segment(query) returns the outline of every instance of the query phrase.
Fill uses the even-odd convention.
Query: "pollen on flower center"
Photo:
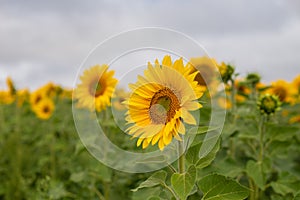
[[[163,88],[155,93],[152,98],[150,104],[149,109],[149,113],[151,120],[154,124],[165,124],[171,120],[175,115],[176,111],[180,109],[180,103],[177,97],[173,92],[173,91],[168,88]]]

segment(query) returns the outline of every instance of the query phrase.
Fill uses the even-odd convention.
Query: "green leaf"
[[[293,196],[291,195],[287,195],[283,196],[275,193],[270,195],[271,199],[272,200],[295,200]]]
[[[273,159],[277,159],[278,157],[287,158],[288,156],[287,152],[289,151],[289,147],[293,144],[289,141],[273,141],[269,147],[268,150],[268,152]]]
[[[199,152],[201,148],[202,144],[203,143],[200,143],[196,145],[189,148],[186,155],[186,159],[189,163],[194,164],[197,168],[201,169],[210,165],[213,160],[215,159],[216,155],[220,148],[220,140],[218,140],[214,147],[211,150],[208,154],[203,157],[200,158],[199,156]]]
[[[293,193],[291,194],[295,195],[297,194],[300,187],[300,180],[295,176],[287,172],[281,172],[279,178],[276,182],[272,182],[271,185],[275,192],[280,194],[282,195],[286,195],[289,193]]]
[[[299,130],[296,126],[289,125],[275,124],[267,124],[266,127],[266,138],[268,138],[274,141],[290,141],[291,139]]]
[[[219,139],[213,148],[206,156],[202,157],[197,161],[196,166],[197,168],[201,169],[205,167],[206,167],[211,164],[211,162],[215,159],[216,155],[220,148],[220,141]]]
[[[222,132],[222,136],[227,139],[229,137],[230,137],[238,132],[239,132],[239,130],[237,126],[235,125],[237,124],[228,123],[224,125]]]
[[[242,164],[237,162],[237,161],[229,157],[226,158],[218,162],[217,167],[216,165],[217,169],[218,173],[219,173],[225,176],[234,178],[235,177],[236,177],[243,172],[243,168],[244,168]]]
[[[263,172],[262,165],[261,163],[258,163],[252,160],[250,160],[249,162],[248,160],[246,167],[246,171],[249,177],[253,179],[254,183],[261,189],[263,189],[265,184],[264,183],[264,176]]]
[[[159,185],[164,185],[165,183],[165,181],[167,174],[165,171],[159,171],[157,172],[152,175],[146,180],[140,184],[137,188],[130,190],[134,192],[135,192],[142,188],[146,188],[153,187]]]
[[[188,133],[190,134],[194,134],[196,135],[201,134],[205,134],[205,133],[219,129],[219,127],[202,126],[201,126],[197,128],[197,131],[192,130]]]
[[[64,184],[62,182],[58,182],[54,181],[52,182],[51,182],[49,191],[49,195],[50,199],[60,199],[67,196],[68,194],[68,193],[65,189]]]
[[[144,188],[143,190],[139,190],[133,193],[132,196],[132,200],[142,200],[140,199],[148,200],[157,198],[157,196],[161,194],[161,188],[157,187],[153,187],[155,188]]]
[[[85,171],[82,172],[74,173],[71,174],[70,179],[72,181],[78,183],[83,181],[87,175]]]
[[[194,185],[195,185],[197,173],[196,175],[196,169],[194,165],[191,165],[186,172],[182,174],[176,173],[173,174],[171,178],[171,183],[173,188],[175,192],[180,198],[181,200],[185,200],[189,195],[193,189]]]
[[[246,198],[249,194],[249,189],[241,185],[237,182],[233,180],[227,178],[221,175],[215,174],[211,174],[202,178],[198,183],[199,188],[200,188],[204,195],[203,196],[202,200],[241,200]]]
[[[202,144],[203,143],[200,143],[196,145],[189,148],[187,152],[185,157],[188,162],[192,164],[196,164],[199,159],[199,151]]]
[[[299,190],[296,195],[295,195],[293,200],[300,200],[300,190]]]
[[[102,181],[106,182],[110,182],[112,178],[112,169],[100,163],[96,165],[98,166],[92,170],[89,171],[89,175],[94,178],[99,179]]]
[[[161,198],[157,196],[154,196],[147,199],[148,200],[161,200]]]

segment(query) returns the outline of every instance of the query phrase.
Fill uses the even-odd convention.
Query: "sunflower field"
[[[174,59],[167,55],[160,61],[149,62],[143,73],[138,75],[136,81],[132,81],[128,86],[120,87],[112,69],[107,64],[96,64],[84,70],[80,77],[80,82],[72,88],[66,88],[50,82],[33,91],[23,88],[17,88],[10,76],[6,78],[7,88],[0,91],[0,199],[10,200],[37,199],[51,199],[150,200],[168,199],[181,200],[187,199],[220,200],[300,200],[300,73],[292,81],[276,80],[268,84],[261,81],[260,73],[250,73],[243,77],[239,75],[237,66],[206,57],[191,58],[187,63],[182,58]],[[95,137],[95,129],[89,126],[88,120],[93,120],[101,127],[105,137],[123,152],[130,152],[134,155],[146,155],[157,152],[161,159],[144,159],[142,164],[130,161],[121,163],[122,155],[117,156],[109,150],[103,152],[108,142]],[[122,170],[121,165],[126,167],[135,166],[144,166],[135,171]],[[84,117],[87,122],[84,127],[76,123]],[[114,161],[110,164],[100,162],[102,157]],[[78,134],[80,128],[85,134]],[[73,114],[75,109],[80,115]]]

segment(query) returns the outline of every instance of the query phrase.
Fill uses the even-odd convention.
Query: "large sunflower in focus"
[[[192,124],[196,125],[196,121],[190,112],[200,108],[203,106],[196,100],[203,95],[202,89],[194,80],[198,72],[190,73],[188,68],[184,67],[182,59],[176,60],[173,65],[169,58],[164,58],[163,63],[166,65],[160,65],[157,60],[154,66],[148,62],[148,67],[144,72],[144,76],[138,76],[138,81],[134,84],[130,84],[129,86],[132,91],[131,95],[125,103],[128,107],[126,119],[129,125],[127,132],[135,138],[138,137],[137,146],[142,144],[142,148],[146,148],[150,144],[154,145],[158,143],[158,147],[162,150],[171,142],[174,136],[177,140],[181,140],[180,134],[185,134],[185,127],[183,123]]]
[[[108,71],[108,65],[96,65],[84,71],[82,76],[80,78],[81,82],[75,90],[75,98],[78,99],[78,106],[87,108],[92,111],[96,109],[99,113],[102,110],[106,109],[107,106],[110,106],[110,99],[117,83],[117,79],[113,78],[114,74],[114,70]]]

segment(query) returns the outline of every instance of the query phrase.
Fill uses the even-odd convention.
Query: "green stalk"
[[[178,141],[178,152],[179,156],[178,163],[178,170],[180,174],[184,173],[185,171],[185,158],[183,145],[183,141]]]
[[[105,197],[100,193],[102,192],[98,191],[98,190],[94,185],[93,189],[97,196],[100,200],[105,200]]]
[[[4,115],[3,107],[5,106],[1,105],[1,102],[0,104],[0,127],[4,127],[5,124]]]
[[[49,132],[51,135],[51,141],[49,149],[50,153],[50,163],[51,169],[50,174],[51,172],[51,178],[56,178],[57,173],[56,169],[57,164],[56,159],[56,141],[57,143],[56,139],[55,130],[54,126],[50,126],[49,131]],[[54,124],[54,116],[53,118],[54,113],[52,113],[52,115],[47,123]],[[56,107],[58,105],[58,101],[55,100],[54,103]],[[45,125],[45,122],[44,123]]]
[[[250,177],[248,181],[249,181],[249,186],[251,190],[249,198],[249,200],[256,200],[256,185],[254,184],[252,179]]]
[[[229,141],[229,145],[230,143],[229,148],[229,153],[231,157],[231,158],[235,159],[235,151],[234,138],[230,138]]]
[[[236,101],[235,97],[236,95],[235,80],[233,79],[231,79],[231,101],[232,105],[231,112],[233,121],[235,121],[235,117],[236,105]]]
[[[251,91],[252,97],[252,98],[256,103],[257,99],[257,92],[256,87],[254,84],[252,87],[252,93]]]
[[[104,195],[105,199],[109,199],[110,195],[110,183],[106,182],[102,183],[104,184]]]
[[[264,140],[264,127],[266,119],[264,115],[262,115],[261,118],[259,126],[259,135],[260,139],[259,142],[260,146],[258,158],[258,162],[261,164],[262,164],[264,157],[264,147],[265,149]],[[254,184],[255,188],[254,186],[255,192],[255,199],[259,199],[261,195],[262,191],[255,185]]]
[[[52,137],[52,141],[50,145],[50,154],[51,158],[50,156],[51,162],[50,160],[51,166],[51,174],[52,178],[55,178],[56,176],[56,160],[55,143],[56,139],[55,138],[54,131],[49,132],[52,134],[53,134]]]
[[[10,162],[12,175],[10,175],[11,178],[10,183],[10,187],[9,196],[13,198],[14,199],[20,199],[21,197],[21,192],[22,184],[21,186],[22,172],[21,173],[22,165],[22,145],[22,140],[20,132],[20,114],[19,109],[16,102],[17,102],[17,97],[14,103],[15,105],[14,111],[15,113],[15,122],[14,120],[15,129],[13,133],[10,137],[9,139],[10,145],[14,146],[10,148],[14,148],[11,153],[15,154],[11,157]]]
[[[264,130],[265,116],[262,116],[261,120],[260,121],[259,129],[260,141],[259,140],[260,146],[260,151],[258,161],[261,162],[263,161],[264,153]]]

